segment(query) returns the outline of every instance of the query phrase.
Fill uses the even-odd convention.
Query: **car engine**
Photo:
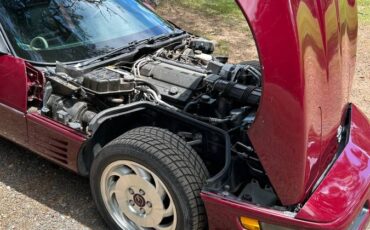
[[[43,114],[74,129],[87,133],[89,124],[96,114],[109,108],[141,101],[148,101],[186,114],[204,122],[227,129],[252,123],[261,95],[261,74],[260,67],[255,63],[233,64],[226,63],[228,58],[213,56],[214,43],[204,39],[191,36],[183,40],[182,44],[162,48],[150,54],[144,55],[129,62],[122,61],[112,65],[81,71],[71,71],[65,66],[58,64],[55,70],[47,71],[46,77],[47,83],[44,92],[44,103],[42,109]]]
[[[257,61],[249,61],[238,64],[230,64],[227,57],[220,57],[212,54],[214,50],[214,43],[204,39],[190,36],[183,40],[181,44],[176,44],[145,53],[129,60],[119,60],[107,65],[102,65],[98,67],[78,68],[64,65],[59,63],[56,68],[45,71],[46,84],[44,88],[44,96],[41,114],[50,118],[88,136],[92,136],[94,132],[94,118],[108,109],[127,106],[134,103],[146,102],[184,115],[225,131],[229,134],[231,141],[230,151],[233,164],[231,168],[233,172],[229,182],[230,186],[228,190],[235,198],[265,205],[275,204],[277,200],[262,166],[249,140],[246,132],[254,121],[262,93],[261,80],[261,67]],[[176,133],[198,151],[203,152],[203,160],[212,162],[208,169],[213,176],[220,171],[224,164],[225,158],[221,155],[210,155],[202,150],[202,135],[191,131],[178,129]],[[209,153],[217,152],[218,145],[217,141],[211,144]],[[257,197],[253,194],[265,194]],[[242,175],[248,175],[249,180]],[[249,184],[245,183],[250,180]]]

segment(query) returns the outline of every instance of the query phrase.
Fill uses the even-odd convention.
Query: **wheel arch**
[[[201,133],[202,137],[201,147],[197,148],[196,151],[203,160],[204,154],[212,154],[214,161],[209,163],[216,164],[223,164],[218,166],[218,171],[212,175],[208,182],[219,181],[227,177],[227,171],[231,162],[230,145],[230,138],[227,132],[203,122],[201,122],[183,113],[172,110],[166,108],[152,103],[144,102],[139,102],[130,104],[125,106],[112,108],[104,111],[98,114],[89,125],[91,136],[82,147],[78,157],[78,170],[81,175],[88,176],[93,161],[99,153],[102,148],[116,138],[128,131],[139,127],[148,126],[153,126],[166,129],[176,134],[178,130]]]

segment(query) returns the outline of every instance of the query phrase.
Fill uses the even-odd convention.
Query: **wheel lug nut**
[[[140,195],[144,196],[145,194],[145,193],[141,188],[139,191]]]
[[[128,190],[131,195],[134,195],[135,192],[134,191],[132,188],[129,188]]]
[[[152,208],[152,203],[148,201],[147,204],[148,207],[151,208]]]
[[[142,208],[141,207],[140,212],[141,214],[145,214],[146,213],[144,209]]]
[[[132,200],[130,200],[129,203],[131,206],[135,206],[135,202]]]

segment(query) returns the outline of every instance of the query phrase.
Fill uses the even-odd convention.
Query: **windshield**
[[[141,40],[164,34],[172,33],[174,30],[173,26],[163,20],[153,12],[136,0],[0,0],[0,22],[17,56],[31,61],[52,63],[56,61],[65,62],[70,62],[82,60],[102,55],[114,49],[125,46],[129,43],[136,40]]]

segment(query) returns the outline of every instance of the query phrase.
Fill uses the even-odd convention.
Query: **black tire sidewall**
[[[105,205],[102,197],[100,184],[102,175],[106,167],[115,161],[126,160],[135,162],[145,167],[150,170],[160,178],[169,191],[174,201],[177,214],[177,230],[188,229],[184,226],[191,226],[192,221],[191,218],[191,207],[189,207],[189,203],[183,187],[177,180],[177,179],[173,173],[164,162],[162,162],[153,155],[143,150],[136,147],[125,144],[117,144],[109,145],[101,151],[93,163],[90,174],[90,182],[92,195],[101,214],[110,227],[114,229],[120,229],[120,228],[111,217]]]

